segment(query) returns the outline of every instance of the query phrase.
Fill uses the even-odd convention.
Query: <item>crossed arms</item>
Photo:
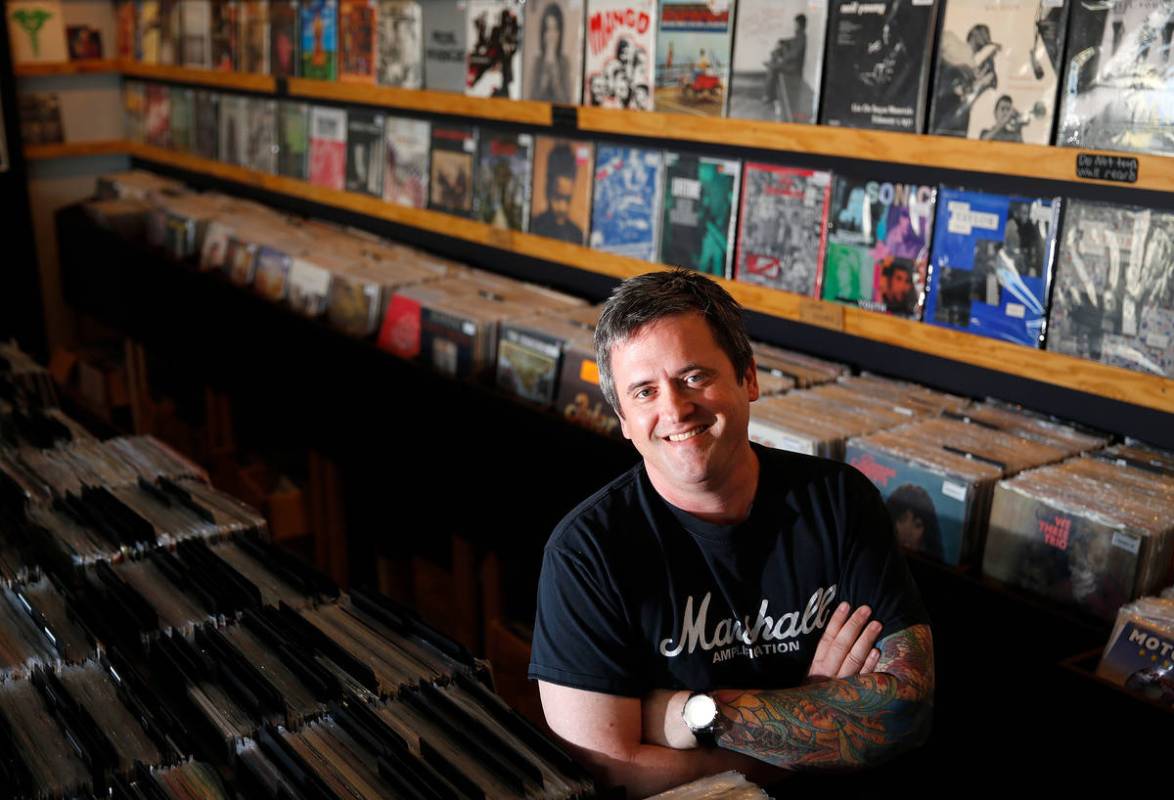
[[[680,714],[688,692],[657,691],[643,698],[629,698],[579,690],[539,681],[547,723],[609,784],[627,786],[630,796],[642,797],[709,774],[732,768],[747,773],[752,780],[767,782],[780,777],[779,769],[842,769],[874,765],[919,745],[928,735],[931,717],[934,676],[930,627],[918,624],[885,637],[873,648],[880,626],[867,623],[867,607],[853,613],[842,603],[824,630],[805,684],[789,689],[719,690],[712,693],[728,722],[716,749],[698,749]]]

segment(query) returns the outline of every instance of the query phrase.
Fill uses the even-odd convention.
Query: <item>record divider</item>
[[[1174,413],[1174,381],[1164,377],[1137,372],[1058,353],[1039,350],[893,316],[724,279],[716,279],[748,310],[792,321],[830,328],[850,335],[1168,413]],[[495,248],[499,250],[620,279],[667,267],[526,233],[505,230],[431,210],[404,207],[386,203],[383,199],[314,185],[298,180],[148,145],[130,143],[132,157],[198,173]]]

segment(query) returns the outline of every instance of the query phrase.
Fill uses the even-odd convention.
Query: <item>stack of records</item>
[[[585,357],[594,359],[592,323],[598,318],[599,308],[593,310],[591,323],[584,324],[571,319],[561,308],[520,319],[505,321],[501,325],[497,356],[497,386],[505,392],[544,407],[554,407],[556,399],[566,394],[560,389],[561,377],[567,373],[564,367],[566,353],[572,352],[570,360]]]
[[[1111,620],[1121,605],[1141,595],[1154,592],[1169,581],[1168,571],[1174,546],[1174,471],[1154,463],[1142,466],[1134,451],[1112,448],[1093,457],[1084,457],[1036,470],[999,483],[995,493],[983,566],[986,575],[1064,603],[1074,605],[1102,618]]]
[[[132,198],[109,198],[89,201],[84,204],[85,212],[98,224],[129,240],[145,240],[147,218],[151,210],[151,206],[143,201]]]
[[[1021,408],[994,401],[987,401],[969,406],[963,412],[953,412],[964,421],[1011,433],[1022,438],[1042,443],[1060,449],[1068,457],[1098,449],[1109,443],[1106,436],[1083,430],[1062,422],[1027,411]]]
[[[1096,671],[1097,675],[1147,700],[1174,711],[1174,600],[1154,597],[1144,597],[1119,609],[1113,631]]]
[[[1040,465],[1056,462],[1066,455],[1061,449],[987,427],[949,419],[928,419],[852,440],[847,445],[846,460],[872,480],[884,497],[895,525],[899,545],[954,566],[972,560],[980,550],[987,525],[993,486],[1001,478]]]
[[[92,774],[74,742],[61,727],[35,685],[29,680],[14,680],[0,683],[0,733],[6,765],[6,791],[11,796],[40,797],[71,797],[88,795],[94,787]]]
[[[899,413],[912,417],[933,416],[948,412],[958,412],[969,406],[969,401],[962,397],[938,391],[916,384],[886,378],[866,373],[858,376],[844,376],[837,381],[838,387],[850,389],[859,396],[884,403]],[[830,392],[835,390],[828,388],[820,390]]]
[[[765,800],[769,797],[761,788],[749,782],[741,773],[730,771],[699,779],[653,796],[650,800]]]
[[[99,199],[118,198],[126,198],[152,202],[162,196],[179,194],[186,191],[182,183],[153,173],[141,170],[126,171],[104,174],[97,179],[97,195]]]
[[[96,655],[96,643],[94,637],[78,618],[76,610],[64,591],[59,588],[55,580],[47,577],[42,577],[11,590],[21,606],[30,616],[37,627],[46,633],[58,656],[63,662],[77,664]]]
[[[1056,140],[1059,145],[1094,149],[1127,150],[1166,154],[1174,153],[1174,106],[1169,102],[1173,79],[1169,67],[1170,31],[1174,21],[1174,4],[1166,0],[1110,0],[1096,3],[1074,2],[1069,29],[1068,60],[1061,98],[1061,112]]]
[[[215,768],[203,762],[189,761],[177,765],[155,770],[139,769],[133,781],[118,782],[116,796],[139,800],[191,800],[195,798],[202,800],[228,800],[232,797],[226,789]]]
[[[49,372],[21,350],[14,342],[0,342],[0,400],[14,402],[19,399],[32,408],[52,408],[58,406],[58,400],[56,387]]]
[[[760,390],[764,394],[780,393],[790,388],[803,389],[833,381],[849,372],[848,366],[757,342],[752,342],[751,346],[758,371]],[[775,386],[781,391],[771,391]]]
[[[998,195],[944,188],[940,189],[925,315],[926,322],[1034,347],[1042,347],[1060,211],[1060,199]]]
[[[751,440],[770,447],[843,461],[847,439],[907,423],[914,413],[908,404],[900,405],[889,399],[879,398],[866,387],[858,389],[839,383],[830,383],[780,396],[762,398],[752,405],[749,432]]]
[[[1174,236],[1174,214],[1155,210],[1070,200],[1064,214],[1064,240],[1059,253],[1047,349],[1166,377],[1174,376]]]
[[[162,249],[170,258],[179,261],[199,255],[205,232],[210,221],[223,213],[222,199],[214,195],[185,194],[160,198],[148,216],[146,225],[147,243],[154,247]]]
[[[42,629],[14,590],[3,589],[0,598],[0,679],[5,681],[27,676],[33,669],[49,667],[57,663],[59,658],[48,633]]]
[[[497,364],[496,352],[499,322],[526,317],[542,309],[572,308],[583,305],[582,301],[548,290],[480,272],[471,272],[465,277],[444,279],[395,291],[388,303],[378,341],[381,347],[402,358],[419,361],[450,377],[492,380]]]

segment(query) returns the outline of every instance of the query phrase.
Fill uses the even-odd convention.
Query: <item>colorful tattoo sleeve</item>
[[[785,690],[723,690],[715,695],[730,725],[717,739],[720,747],[746,754],[775,765],[792,769],[842,769],[876,764],[918,745],[928,733],[931,718],[934,680],[932,635],[928,626],[916,625],[884,638],[878,645],[882,655],[874,673],[813,683]]]

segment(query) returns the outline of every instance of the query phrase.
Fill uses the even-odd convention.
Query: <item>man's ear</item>
[[[756,401],[760,395],[760,391],[757,379],[757,365],[752,357],[744,378],[747,386],[748,394],[748,398],[750,402]]]

